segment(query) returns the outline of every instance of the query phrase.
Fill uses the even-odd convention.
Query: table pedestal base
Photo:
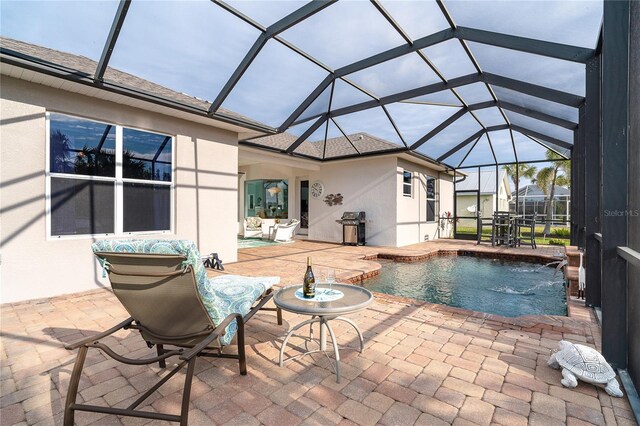
[[[329,323],[330,320],[346,322],[354,328],[359,337],[360,349],[345,347],[341,349],[350,349],[357,350],[361,353],[363,351],[364,341],[361,333],[357,326],[352,320],[342,317],[314,316],[310,319],[302,322],[291,329],[286,336],[282,344],[279,355],[279,366],[282,367],[284,362],[305,356],[310,354],[322,352],[330,359],[327,354],[327,342],[326,336],[327,330],[331,337],[335,361],[335,369],[338,384],[340,381],[340,362],[339,347],[334,333]],[[310,325],[310,332],[306,342],[313,341],[319,343],[319,349],[313,350],[308,350],[301,354],[284,359],[284,351],[287,345],[289,338],[299,329],[308,324]],[[320,333],[319,340],[314,339],[312,327],[314,323],[320,323]],[[305,342],[305,348],[308,348]]]

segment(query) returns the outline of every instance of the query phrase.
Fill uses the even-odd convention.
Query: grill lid
[[[364,211],[358,212],[343,212],[341,219],[335,221],[339,223],[347,225],[352,225],[361,223],[365,223],[366,215]]]

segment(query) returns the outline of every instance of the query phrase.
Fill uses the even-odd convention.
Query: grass
[[[551,228],[551,233],[546,237],[543,235],[544,225],[540,226],[536,226],[535,234],[536,236],[536,242],[540,244],[559,245],[565,246],[570,244],[570,232],[568,228],[554,227]],[[477,231],[475,227],[465,227],[457,226],[457,234],[475,235]],[[487,238],[491,236],[491,227],[484,226],[482,230],[482,236]],[[526,231],[521,231],[521,236],[525,238],[530,237],[530,232]]]

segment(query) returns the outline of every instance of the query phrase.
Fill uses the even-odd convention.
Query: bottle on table
[[[303,280],[303,296],[306,298],[311,298],[315,297],[315,291],[316,287],[315,278],[312,269],[312,264],[311,257],[307,257],[307,268]]]

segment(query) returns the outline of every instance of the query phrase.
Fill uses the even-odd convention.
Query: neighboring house
[[[104,80],[131,88],[133,95],[127,96],[5,63],[1,66],[0,129],[1,148],[0,179],[2,251],[0,300],[4,303],[81,291],[106,286],[107,282],[91,251],[91,243],[100,238],[176,238],[194,240],[203,254],[217,252],[225,262],[237,261],[237,230],[245,216],[261,214],[272,219],[306,218],[309,239],[333,242],[342,241],[342,227],[334,221],[345,211],[366,211],[368,245],[401,246],[439,237],[437,218],[441,211],[453,211],[452,172],[413,154],[393,152],[366,158],[349,158],[323,163],[317,161],[321,152],[334,158],[385,146],[398,146],[364,133],[329,140],[326,147],[305,141],[296,152],[306,158],[293,157],[237,144],[259,133],[251,129],[261,124],[225,109],[214,119],[189,112],[191,107],[207,110],[208,103],[108,67]],[[0,37],[1,47],[93,76],[97,63],[87,58]],[[135,96],[136,88],[185,105],[183,111],[154,102],[153,96]],[[296,137],[288,134],[267,137],[274,146]],[[342,195],[342,204],[328,205],[324,200],[329,195]],[[28,272],[35,269],[46,272],[46,279],[34,279]]]
[[[535,211],[540,219],[544,218],[546,212],[545,207],[550,195],[545,195],[541,188],[534,184],[530,184],[520,188],[518,192],[513,191],[511,201],[513,210],[515,210],[516,199],[518,206],[518,212],[528,217],[532,217]],[[552,221],[556,223],[565,223],[570,221],[570,213],[571,193],[570,189],[560,186],[555,186],[554,197],[552,205]]]
[[[479,176],[477,171],[463,171],[467,176],[462,180],[458,179],[455,187],[456,193],[456,216],[461,217],[467,217],[474,216],[479,212],[482,218],[492,218],[494,211],[508,211],[511,198],[511,193],[508,176],[505,170],[499,170],[498,175],[498,179],[496,181],[496,169],[490,170],[482,170]],[[473,191],[479,191],[479,207],[477,194]]]

